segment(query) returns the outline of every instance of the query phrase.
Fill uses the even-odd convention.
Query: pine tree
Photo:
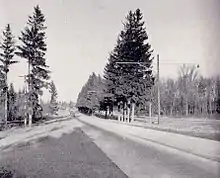
[[[94,74],[93,72],[91,76],[90,74],[88,81],[87,82],[82,88],[78,96],[76,106],[80,111],[86,113],[91,114],[93,113],[100,108],[100,103],[103,98],[104,89],[104,85],[102,80],[100,76],[96,76],[95,72]]]
[[[86,98],[87,102],[87,107],[91,109],[91,112],[93,112],[98,109],[99,104],[98,93],[98,88],[97,83],[98,85],[97,77],[94,72],[93,74],[92,72],[92,74],[89,78],[89,79],[87,83],[87,94]]]
[[[16,119],[17,109],[16,105],[17,99],[17,93],[15,92],[13,84],[11,82],[8,92],[8,115],[10,120],[14,120]]]
[[[34,7],[34,12],[32,16],[29,16],[27,25],[25,29],[21,33],[21,37],[19,37],[19,39],[22,43],[22,45],[19,45],[18,48],[19,52],[16,54],[21,57],[26,59],[28,63],[28,81],[27,79],[28,85],[28,90],[30,103],[29,104],[29,110],[30,108],[29,117],[29,124],[31,127],[32,121],[32,116],[33,118],[38,117],[35,115],[39,115],[40,110],[39,99],[39,95],[42,95],[42,88],[48,86],[49,75],[50,71],[49,72],[48,67],[46,64],[45,53],[47,49],[46,43],[45,40],[46,36],[45,32],[46,26],[44,25],[45,19],[45,18],[39,6],[37,5],[38,6]]]
[[[16,119],[21,120],[24,118],[26,118],[27,110],[27,94],[25,88],[21,89],[23,90],[19,90],[17,94],[15,106],[17,111],[16,118]]]
[[[56,87],[53,81],[50,83],[49,92],[51,93],[50,104],[50,109],[52,114],[57,114],[58,108],[58,104],[57,99],[58,95]]]
[[[124,28],[121,32],[118,38],[116,46],[111,54],[110,53],[109,61],[105,68],[105,74],[104,76],[107,81],[108,92],[113,94],[119,102],[120,99],[126,106],[127,104],[130,109],[129,105],[132,104],[132,117],[134,114],[134,106],[139,102],[145,98],[146,101],[149,97],[149,92],[148,88],[153,85],[153,78],[151,69],[152,59],[151,55],[152,55],[151,45],[145,41],[149,40],[145,29],[142,14],[138,8],[135,12],[129,11],[128,16],[127,14],[125,25],[124,23]],[[115,62],[134,62],[131,64],[118,64]],[[144,64],[145,68],[138,64],[139,63]],[[144,70],[147,68],[149,70]]]
[[[0,45],[0,50],[1,48],[2,52],[0,52],[0,61],[2,62],[0,75],[5,79],[0,83],[4,85],[5,101],[5,122],[7,125],[8,115],[8,86],[7,81],[9,69],[9,67],[13,64],[17,63],[18,61],[13,59],[15,50],[15,42],[14,37],[12,33],[10,25],[8,24],[3,32],[3,41]]]
[[[78,108],[79,108],[80,111],[80,108],[84,107],[85,105],[86,107],[86,94],[87,96],[86,83],[82,88],[79,94],[78,95],[76,106]]]

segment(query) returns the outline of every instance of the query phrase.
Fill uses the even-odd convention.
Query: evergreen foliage
[[[2,64],[0,66],[0,84],[2,88],[3,86],[3,91],[5,94],[5,122],[7,125],[8,117],[8,86],[7,82],[8,78],[9,67],[13,64],[17,63],[18,61],[13,59],[15,50],[15,42],[14,37],[12,33],[11,28],[9,24],[8,23],[4,31],[3,32],[3,41],[0,45],[0,50],[1,48],[0,55],[0,60]]]
[[[56,114],[58,110],[58,104],[57,99],[58,95],[56,87],[53,81],[50,83],[49,90],[50,94],[51,92],[50,105],[50,109],[52,114]]]
[[[3,32],[3,41],[0,45],[1,52],[0,53],[0,60],[2,64],[0,65],[1,73],[2,74],[6,77],[4,78],[7,79],[7,75],[9,71],[9,67],[13,64],[17,63],[18,61],[13,59],[15,50],[15,41],[14,37],[12,33],[10,24],[8,24]]]
[[[153,84],[153,78],[151,69],[152,59],[152,54],[151,45],[147,42],[148,38],[144,25],[143,16],[138,8],[135,12],[129,11],[128,16],[127,14],[125,25],[124,23],[124,28],[121,32],[118,38],[117,43],[108,60],[108,63],[105,68],[105,74],[104,76],[106,80],[108,92],[113,94],[119,102],[121,100],[126,103],[129,98],[135,103],[142,102],[149,99],[149,90],[146,89],[150,88]],[[130,64],[128,63],[121,64],[116,62],[135,62]],[[141,65],[137,64],[140,63]],[[145,67],[141,66],[144,65]]]
[[[44,25],[45,21],[45,17],[38,5],[34,8],[34,12],[32,16],[29,16],[28,20],[27,25],[24,30],[24,31],[21,32],[21,37],[20,35],[19,40],[23,43],[17,47],[19,51],[16,54],[25,59],[26,59],[29,65],[30,72],[29,72],[27,81],[29,86],[29,94],[30,106],[31,106],[33,110],[32,109],[33,118],[38,118],[41,116],[40,112],[42,109],[39,104],[39,97],[42,93],[42,88],[47,87],[48,85],[48,81],[50,77],[49,75],[50,71],[47,69],[49,68],[46,63],[45,55],[47,48],[45,40],[46,36],[45,32],[46,26]]]
[[[16,120],[17,114],[17,108],[16,104],[17,100],[17,94],[14,89],[13,83],[11,83],[8,91],[8,113],[9,121]]]
[[[99,109],[100,109],[100,103],[103,98],[104,100],[104,89],[105,87],[103,79],[99,76],[95,76],[97,75],[94,73],[91,74],[93,75],[90,75],[88,80],[86,84],[82,87],[81,91],[78,96],[76,105],[82,112],[91,114],[95,111]]]

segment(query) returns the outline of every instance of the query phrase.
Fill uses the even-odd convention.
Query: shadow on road
[[[47,137],[40,138],[37,140],[40,144],[33,146],[36,144],[21,145],[5,155],[3,159],[1,157],[0,166],[10,168],[11,172],[19,172],[19,175],[23,175],[23,177],[45,177],[49,178],[72,177],[93,178],[118,177],[122,178],[127,176],[102,152],[100,148],[96,146],[93,142],[80,128],[76,128],[71,134],[64,134],[58,139]]]

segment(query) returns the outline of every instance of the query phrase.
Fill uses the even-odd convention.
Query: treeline
[[[46,35],[45,31],[47,27],[45,25],[45,17],[38,5],[34,7],[34,11],[32,15],[28,17],[28,19],[25,28],[21,31],[21,35],[17,38],[13,35],[12,30],[10,24],[7,24],[3,32],[2,41],[0,41],[0,83],[1,105],[1,109],[4,108],[4,114],[2,114],[1,119],[4,124],[7,125],[8,121],[19,120],[17,119],[24,120],[25,126],[27,123],[27,119],[30,126],[31,126],[32,122],[37,120],[42,119],[42,107],[39,99],[42,94],[43,96],[43,88],[49,89],[51,96],[51,112],[56,112],[58,108],[57,105],[57,93],[56,88],[53,82],[51,82],[49,66],[47,65],[45,56],[47,49],[46,40]],[[20,61],[16,59],[24,59],[28,64],[27,75],[23,76],[25,80],[26,89],[22,90],[18,92],[15,92],[13,84],[10,85],[8,90],[8,74],[11,70],[12,65]]]
[[[161,81],[160,85],[161,91],[161,106],[162,110],[165,115],[184,116],[191,116],[193,115],[205,117],[210,116],[217,113],[220,113],[220,78],[219,76],[208,78],[206,78],[198,74],[195,67],[182,66],[179,71],[179,75],[178,79],[174,80],[175,79],[169,79]]]
[[[179,117],[195,116],[198,117],[219,117],[218,113],[220,113],[220,78],[219,76],[208,78],[206,78],[198,74],[195,67],[182,66],[179,70],[185,73],[179,73],[178,79],[161,79],[160,84],[160,94],[161,114],[166,116]],[[81,91],[78,96],[76,107],[82,112],[87,114],[91,114],[97,111],[105,111],[105,114],[108,115],[113,113],[113,107],[117,112],[119,103],[117,101],[114,95],[107,93],[107,87],[106,80],[97,75],[94,72],[89,78],[87,82],[83,87]],[[158,111],[157,104],[157,85],[154,85],[151,89],[149,93],[147,99],[139,103],[135,109],[135,114],[140,115],[149,115],[149,107],[151,101],[152,116],[156,116]]]
[[[104,70],[104,78],[98,76],[93,73],[89,78],[87,82],[82,88],[81,92],[79,93],[76,105],[81,112],[91,114],[98,110],[100,111],[104,110],[107,115],[112,115],[113,111],[120,115],[122,120],[132,121],[135,114],[139,115],[140,114],[149,115],[151,111],[152,116],[158,114],[157,87],[158,83],[156,77],[153,76],[152,71],[152,61],[153,59],[151,46],[148,41],[148,36],[144,25],[143,16],[138,8],[135,12],[129,11],[129,12],[123,25],[123,30],[119,33],[115,47],[110,54]],[[159,82],[160,87],[161,109],[161,115],[182,116],[191,116],[189,115],[205,116],[220,112],[220,94],[219,77],[213,78],[205,78],[198,74],[196,67],[183,65],[179,70],[179,75],[178,79],[164,79]]]

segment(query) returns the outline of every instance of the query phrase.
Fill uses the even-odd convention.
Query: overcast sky
[[[18,36],[26,24],[28,16],[32,14],[34,5],[39,4],[46,17],[48,50],[47,53],[47,62],[52,72],[52,77],[57,87],[59,94],[59,99],[68,101],[71,100],[76,101],[77,96],[83,85],[87,80],[89,75],[93,72],[102,74],[109,53],[113,48],[116,42],[117,36],[122,28],[122,24],[128,11],[140,8],[144,16],[145,25],[149,37],[149,41],[156,53],[160,53],[160,59],[161,63],[200,63],[199,71],[206,76],[214,75],[220,72],[220,23],[219,19],[220,15],[220,0],[0,0],[0,30],[2,31],[7,23],[11,24],[14,35]],[[27,70],[24,61],[12,66],[9,78],[10,81],[15,83],[16,88],[20,88],[24,85],[23,80],[17,76],[26,74]],[[161,64],[161,77],[175,77],[180,64]],[[46,93],[44,99],[48,98]]]

